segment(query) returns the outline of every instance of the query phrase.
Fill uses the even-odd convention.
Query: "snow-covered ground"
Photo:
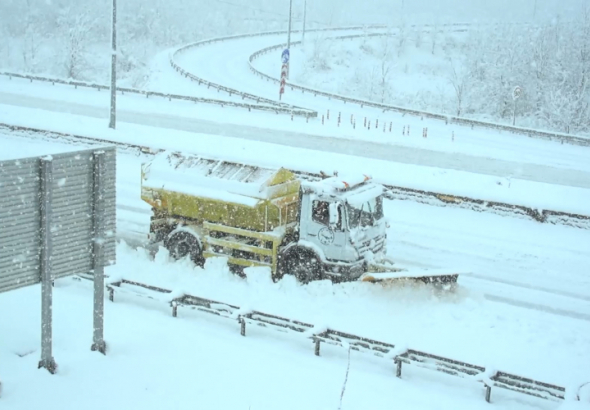
[[[117,294],[115,303],[106,302],[105,335],[108,346],[107,357],[90,351],[92,327],[92,284],[67,278],[57,282],[54,291],[54,356],[59,366],[57,376],[36,369],[40,353],[40,287],[35,286],[0,295],[0,311],[12,313],[0,317],[0,372],[3,384],[2,407],[11,410],[37,408],[46,403],[60,403],[60,408],[140,408],[144,409],[205,407],[209,408],[292,409],[316,409],[337,408],[347,365],[346,350],[323,346],[321,358],[315,357],[310,340],[250,327],[246,338],[240,337],[238,323],[181,308],[177,319],[171,318],[168,304]],[[290,276],[274,285],[261,270],[253,270],[247,279],[238,278],[227,271],[222,260],[210,260],[205,269],[195,268],[187,261],[171,262],[163,250],[153,262],[144,250],[134,251],[123,244],[118,247],[118,265],[110,268],[107,273],[169,287],[176,290],[277,314],[420,349],[564,385],[578,385],[585,380],[590,359],[588,348],[590,330],[588,322],[487,302],[480,293],[462,291],[453,296],[435,297],[425,290],[385,288],[365,283],[333,285],[323,281],[300,287]],[[405,407],[419,409],[448,408],[484,409],[483,385],[405,366],[403,380],[395,379],[393,363],[352,352],[349,375],[342,409]],[[517,395],[496,389],[493,394],[494,407],[501,409],[556,409],[560,404]]]
[[[257,409],[316,409],[337,408],[347,365],[345,353],[327,347],[320,358],[314,356],[311,342],[300,339],[290,340],[281,335],[252,329],[246,338],[240,337],[238,325],[227,320],[181,311],[179,319],[172,319],[166,306],[119,298],[115,304],[107,303],[105,316],[108,351],[106,357],[90,351],[92,324],[92,291],[90,283],[77,283],[68,278],[58,282],[54,290],[54,355],[59,367],[55,377],[35,368],[39,357],[40,293],[38,286],[0,295],[1,311],[12,311],[11,318],[1,319],[0,368],[4,384],[2,407],[9,410],[41,408],[53,403],[64,409],[140,408],[145,410],[166,408]],[[342,409],[387,408],[404,403],[408,408],[431,409],[436,399],[436,406],[485,409],[481,384],[460,382],[408,369],[403,380],[394,378],[392,363],[368,360],[353,353]],[[496,408],[505,409],[528,408],[554,409],[558,404],[514,397],[499,392],[494,398]],[[130,257],[133,264],[142,259]]]

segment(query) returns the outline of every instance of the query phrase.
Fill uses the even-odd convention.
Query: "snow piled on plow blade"
[[[460,274],[466,274],[470,272],[451,271],[442,269],[412,269],[410,270],[400,270],[385,272],[368,272],[363,274],[358,281],[373,282],[373,283],[380,282],[416,281],[421,281],[425,283],[443,284],[448,283],[456,283]]]

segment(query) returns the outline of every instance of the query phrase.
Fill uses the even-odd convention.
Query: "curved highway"
[[[452,125],[453,132],[462,139],[461,146],[450,152],[442,152],[424,147],[410,147],[373,136],[368,142],[366,135],[354,138],[357,132],[352,130],[346,120],[341,127],[349,126],[349,134],[339,140],[317,136],[306,138],[301,135],[283,132],[275,134],[270,141],[260,134],[260,139],[281,144],[357,155],[370,158],[492,175],[502,177],[511,176],[520,179],[586,188],[590,188],[590,148],[565,146],[550,142],[533,140],[527,137],[487,130],[473,130],[469,127]],[[278,99],[278,89],[276,84],[254,75],[249,69],[249,57],[259,50],[285,42],[285,34],[231,39],[181,51],[175,56],[175,61],[186,70],[209,81],[252,94],[271,99]],[[404,118],[399,114],[388,113],[389,118],[383,119],[384,114],[378,109],[352,105],[287,89],[282,101],[291,104],[316,110],[321,114],[331,110],[333,118],[340,111],[347,120],[352,115],[356,118],[378,118],[392,123],[398,129],[411,124],[416,133],[426,126],[431,137],[437,139],[449,134],[449,127],[440,121],[415,118]],[[364,33],[363,29],[331,32],[324,35],[332,37]],[[503,157],[512,152],[512,160],[498,159],[493,151],[503,151]],[[280,57],[276,55],[276,69],[280,71]],[[382,29],[375,29],[372,33],[387,33]]]

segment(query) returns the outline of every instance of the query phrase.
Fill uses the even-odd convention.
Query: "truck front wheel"
[[[316,255],[309,251],[297,249],[281,257],[280,268],[280,273],[282,277],[285,274],[290,274],[296,277],[299,282],[303,284],[306,284],[312,281],[321,279],[321,271],[320,264]]]
[[[204,261],[203,260],[201,248],[198,239],[193,235],[188,232],[181,231],[172,234],[165,243],[165,246],[168,250],[174,259],[178,260],[190,255],[190,259],[196,264],[202,266]]]

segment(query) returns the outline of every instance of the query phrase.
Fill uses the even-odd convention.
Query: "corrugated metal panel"
[[[0,291],[8,287],[12,288],[25,286],[39,282],[39,206],[38,195],[40,188],[39,167],[37,157],[19,160],[0,161]]]
[[[0,162],[0,292],[40,282],[40,168],[39,157]],[[92,240],[94,236],[93,202],[94,194],[94,158],[93,153],[99,150],[86,150],[73,153],[52,155],[53,173],[52,193],[51,235],[53,243],[52,259],[53,276],[57,278],[71,274],[89,272],[93,265],[93,249]],[[116,245],[115,241],[116,227],[116,148],[107,148],[101,150],[105,152],[104,183],[105,229],[111,234],[105,238],[105,261],[107,265],[116,263]]]

